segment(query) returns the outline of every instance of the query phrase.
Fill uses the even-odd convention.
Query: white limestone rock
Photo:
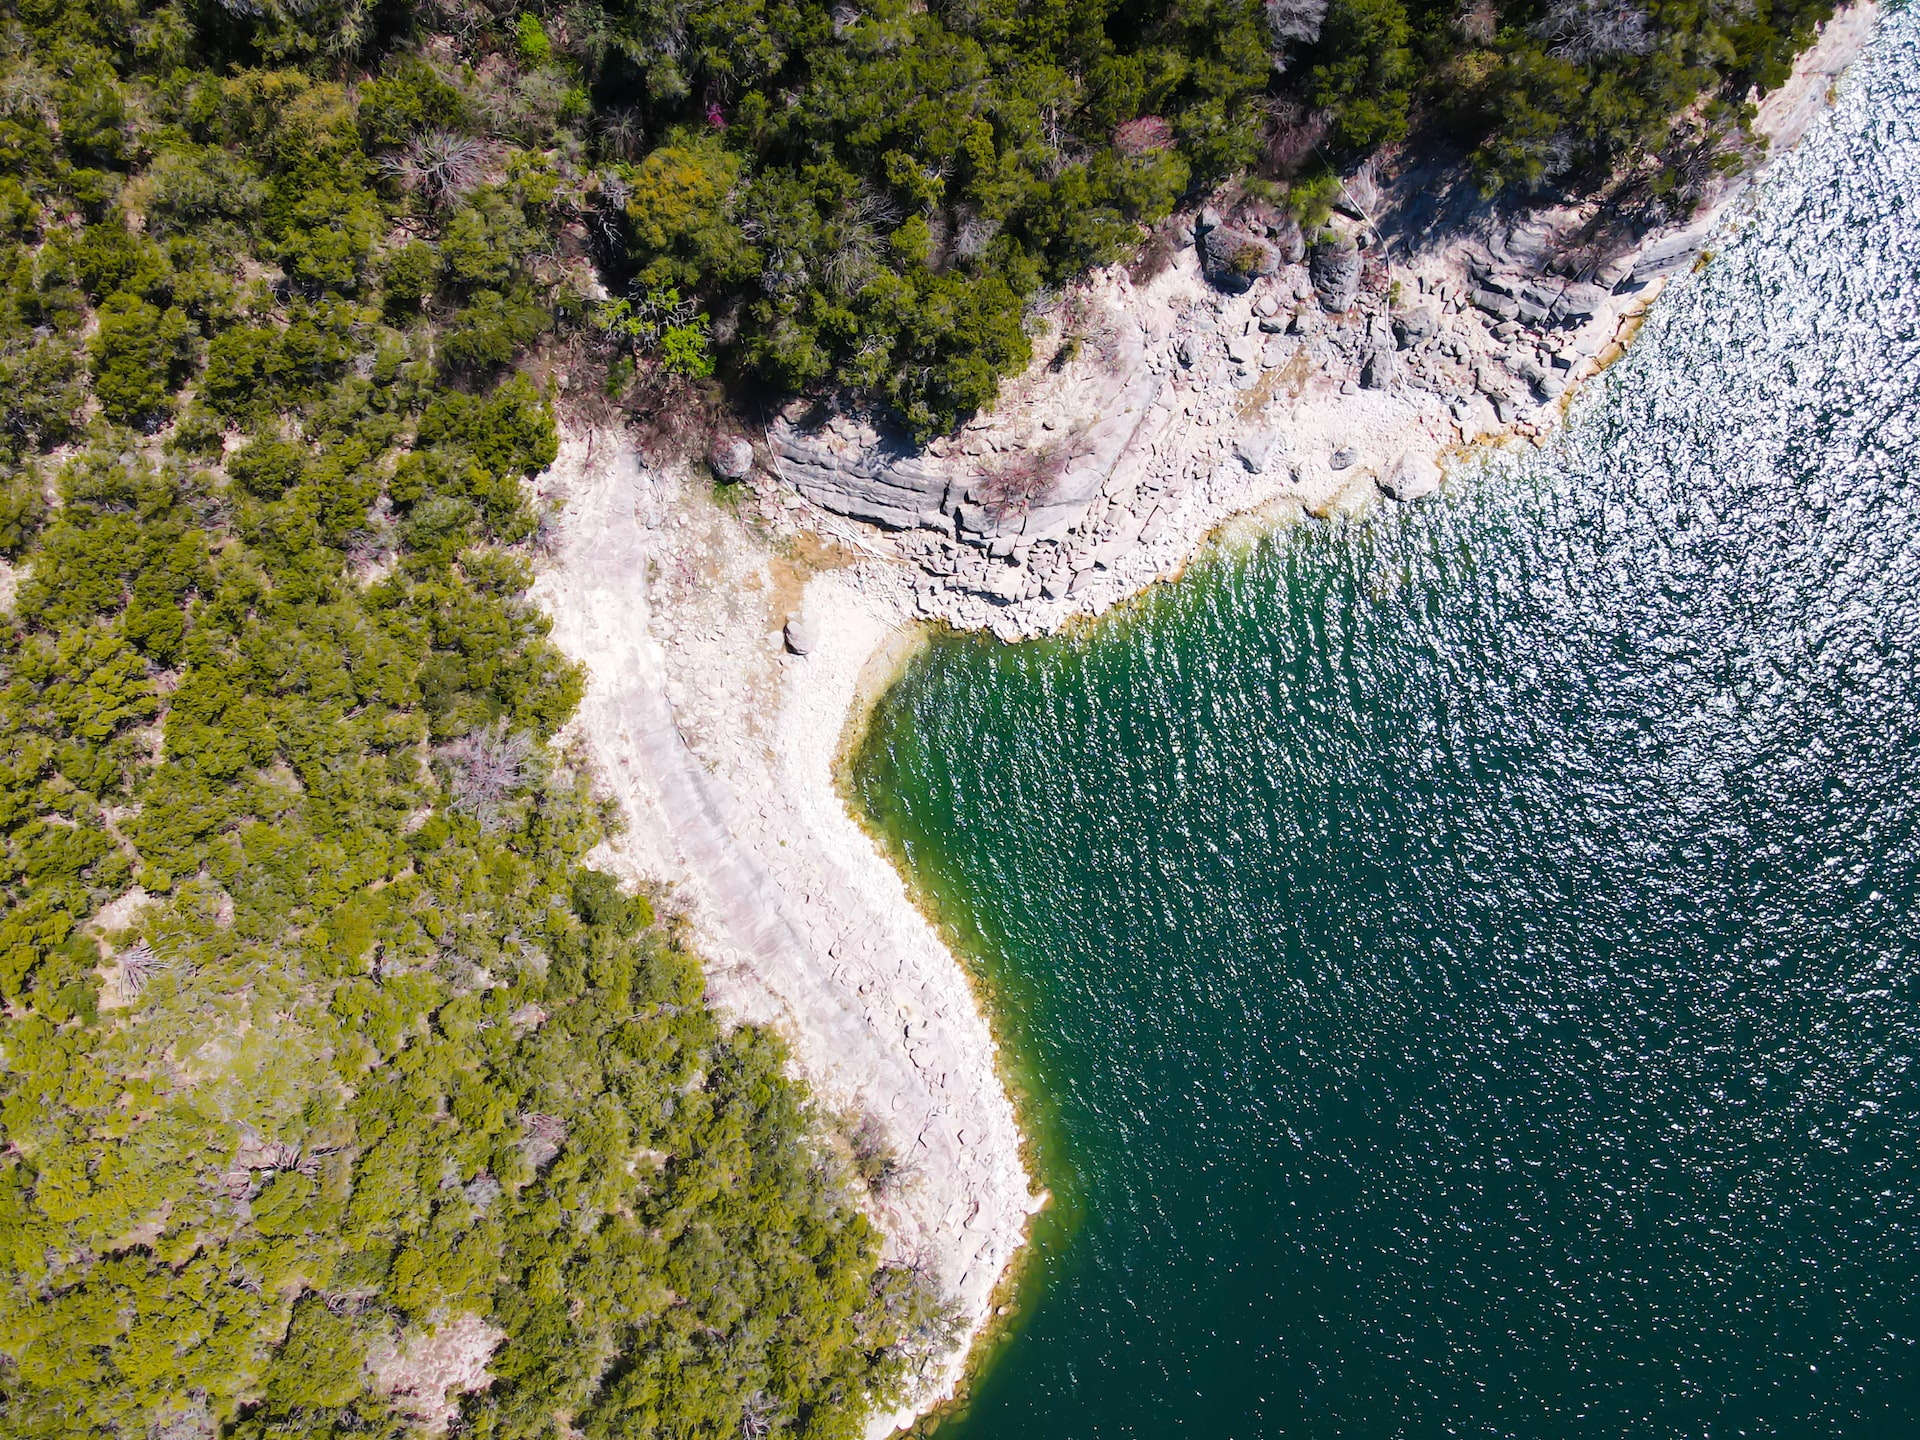
[[[1442,473],[1438,465],[1428,456],[1414,454],[1403,454],[1375,481],[1383,495],[1398,502],[1406,503],[1434,493],[1441,483]]]

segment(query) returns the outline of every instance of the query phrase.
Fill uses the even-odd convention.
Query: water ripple
[[[1084,637],[1012,647],[961,639],[937,645],[884,702],[857,776],[869,812],[988,969],[1063,1199],[1017,1337],[958,1428],[970,1437],[1913,1434],[1919,1431],[1920,1023],[1920,459],[1920,26],[1900,12],[1823,127],[1546,451],[1501,459],[1439,504],[1291,532],[1200,571]]]

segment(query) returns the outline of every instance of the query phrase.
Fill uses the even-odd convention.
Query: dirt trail
[[[644,469],[618,432],[568,432],[546,488],[565,499],[558,557],[535,584],[535,598],[554,619],[554,641],[588,668],[587,694],[566,738],[578,740],[619,803],[628,827],[598,858],[609,868],[676,887],[709,965],[709,994],[724,1011],[783,1031],[810,1082],[831,1107],[882,1121],[908,1178],[874,1205],[893,1258],[923,1265],[960,1305],[969,1335],[986,1321],[994,1290],[1034,1208],[1012,1107],[995,1067],[993,1041],[959,964],[910,902],[900,878],[847,813],[832,779],[837,743],[868,661],[897,635],[912,597],[887,566],[814,577],[806,603],[818,643],[804,659],[777,649],[783,594],[774,551],[696,487]],[[915,1409],[951,1395],[965,1358],[964,1345],[927,1367]],[[912,1412],[875,1418],[875,1435],[911,1420]]]

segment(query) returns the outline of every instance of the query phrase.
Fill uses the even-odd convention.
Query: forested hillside
[[[11,1437],[402,1434],[464,1384],[463,1432],[490,1436],[845,1435],[940,1331],[940,1313],[913,1275],[881,1267],[847,1159],[784,1073],[779,1045],[752,1028],[723,1033],[704,1004],[700,966],[638,899],[579,865],[606,820],[587,777],[547,743],[581,692],[524,596],[541,524],[521,486],[556,454],[548,396],[510,365],[521,348],[580,312],[584,272],[554,258],[576,185],[581,92],[539,66],[461,74],[464,91],[401,58],[370,79],[284,30],[229,16],[52,6],[7,21],[0,81],[0,368],[8,609],[0,621],[0,826],[5,834],[0,996],[0,1431]],[[521,128],[460,147],[440,130],[496,92]],[[425,135],[455,165],[436,179],[409,147]]]
[[[1090,265],[1118,259],[1179,203],[1238,173],[1279,200],[1300,179],[1299,212],[1322,211],[1329,167],[1406,136],[1414,121],[1462,146],[1485,189],[1550,181],[1587,188],[1634,164],[1656,192],[1692,194],[1703,173],[1739,159],[1750,90],[1775,85],[1831,4],[1810,0],[1755,6],[1598,0],[1441,0],[1124,0],[955,0],[948,4],[718,1],[708,4],[580,5],[563,13],[565,32],[589,79],[609,171],[609,197],[623,202],[633,260],[646,285],[673,284],[710,300],[734,370],[788,391],[827,382],[888,400],[922,436],[952,426],[1028,358],[1022,317]]]
[[[1425,7],[1417,0],[871,0],[639,0],[546,7],[271,0],[7,0],[0,24],[0,877],[0,1431],[19,1436],[397,1435],[459,1391],[461,1433],[498,1436],[843,1436],[942,1333],[939,1306],[913,1275],[881,1266],[847,1154],[758,1031],[723,1032],[704,1005],[699,964],[638,898],[580,866],[609,819],[587,776],[550,743],[581,691],[525,596],[546,523],[523,485],[555,456],[554,403],[621,401],[644,419],[715,400],[708,376],[742,397],[842,390],[925,436],[953,427],[1026,362],[1032,317],[1090,265],[1127,256],[1153,224],[1231,178],[1269,203],[1324,214],[1328,169],[1415,131],[1456,142],[1485,185],[1594,185],[1630,173],[1683,209],[1692,174],[1739,159],[1748,93],[1777,79],[1825,5],[1581,0]]]
[[[1147,226],[1233,175],[1280,203],[1324,217],[1330,170],[1419,127],[1459,146],[1485,190],[1553,183],[1586,190],[1628,169],[1652,199],[1684,211],[1706,174],[1743,160],[1750,93],[1779,84],[1830,0],[1734,5],[1705,0],[1134,0],[713,0],[578,5],[553,21],[591,94],[605,206],[623,211],[622,238],[643,289],[675,285],[709,305],[728,370],[785,392],[829,384],[886,401],[924,439],[989,401],[1000,378],[1027,363],[1026,319],[1089,266],[1125,256]]]

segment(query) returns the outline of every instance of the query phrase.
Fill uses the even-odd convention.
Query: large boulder
[[[1554,308],[1555,316],[1569,326],[1577,326],[1587,323],[1608,300],[1608,292],[1600,286],[1589,283],[1576,283],[1568,286],[1561,294]]]
[[[1709,228],[1705,223],[1697,221],[1692,225],[1647,244],[1639,253],[1626,286],[1635,287],[1641,286],[1660,276],[1671,274],[1689,265],[1700,252]]]
[[[1377,390],[1389,389],[1394,377],[1394,355],[1392,349],[1384,343],[1376,343],[1367,350],[1363,357],[1359,378],[1359,382],[1362,388]]]
[[[1547,378],[1547,372],[1535,359],[1528,355],[1518,355],[1507,364],[1512,374],[1530,386],[1537,387]]]
[[[1381,492],[1389,498],[1404,503],[1421,498],[1437,490],[1443,476],[1438,465],[1427,456],[1403,454],[1376,481]]]
[[[1232,293],[1241,293],[1250,288],[1257,279],[1274,273],[1281,264],[1280,254],[1273,245],[1247,231],[1224,225],[1205,230],[1199,240],[1202,267],[1209,280],[1217,287]]]
[[[1493,316],[1498,320],[1514,320],[1519,314],[1519,303],[1516,299],[1483,287],[1475,289],[1471,297],[1472,304],[1485,313]]]
[[[1511,297],[1517,294],[1520,282],[1517,276],[1497,269],[1487,258],[1468,253],[1467,266],[1469,275],[1477,287],[1488,290],[1496,294]]]
[[[1235,454],[1246,471],[1256,474],[1262,473],[1266,468],[1269,455],[1274,446],[1276,438],[1272,432],[1262,431],[1236,438],[1233,446]]]
[[[818,627],[804,610],[788,619],[784,628],[784,639],[789,652],[803,657],[816,648],[819,642]]]
[[[1285,264],[1299,264],[1305,257],[1307,248],[1304,236],[1298,223],[1291,216],[1283,216],[1276,220],[1270,228],[1268,239],[1274,246]]]
[[[1401,348],[1409,348],[1432,338],[1439,330],[1439,318],[1433,307],[1421,306],[1397,314],[1393,317],[1392,328],[1397,342]]]
[[[708,461],[715,474],[724,480],[734,481],[744,478],[752,469],[754,458],[751,444],[743,436],[723,434],[715,437],[710,447]]]
[[[1523,287],[1516,298],[1517,318],[1528,326],[1538,327],[1544,324],[1558,298],[1557,293],[1531,285]]]
[[[1352,308],[1358,292],[1363,262],[1355,244],[1344,236],[1319,242],[1312,247],[1309,263],[1309,272],[1320,306],[1329,313],[1343,313]]]

